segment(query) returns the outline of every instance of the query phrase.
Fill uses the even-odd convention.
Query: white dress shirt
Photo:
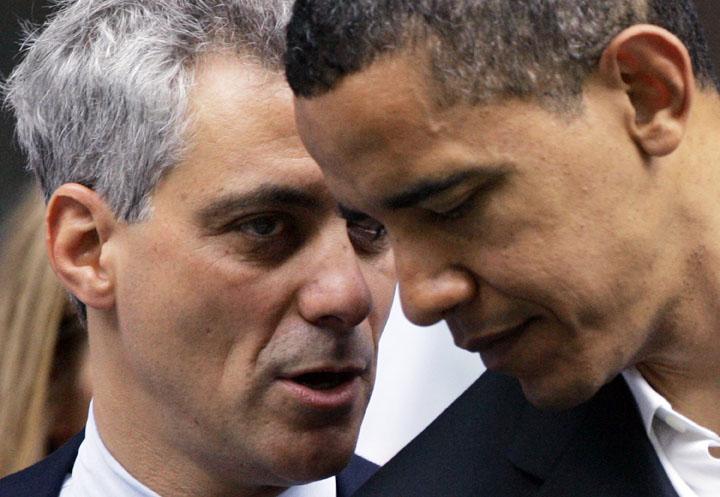
[[[709,447],[720,447],[720,437],[715,433],[701,426],[674,410],[669,402],[651,387],[636,368],[631,368],[622,373],[636,401],[648,436],[672,484],[680,497],[720,497],[720,459],[713,457],[709,452]]]
[[[77,458],[72,469],[72,474],[67,477],[60,492],[59,497],[161,497],[157,493],[145,486],[128,473],[125,469],[110,453],[103,443],[94,420],[92,404],[91,404],[85,431],[85,438],[80,446]],[[291,487],[277,497],[336,497],[335,477],[304,485]]]

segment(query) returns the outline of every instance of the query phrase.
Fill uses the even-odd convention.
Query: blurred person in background
[[[50,267],[46,252],[44,222],[45,205],[36,189],[28,189],[21,203],[3,230],[3,250],[0,259],[0,476],[15,472],[36,462],[60,446],[84,427],[90,396],[86,334],[75,314],[66,292]]]

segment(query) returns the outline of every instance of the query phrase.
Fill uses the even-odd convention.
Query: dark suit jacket
[[[0,480],[0,497],[57,497],[67,474],[71,472],[80,445],[84,437],[84,433],[80,433],[62,447],[45,459],[27,469]],[[377,469],[376,465],[354,454],[349,464],[336,478],[337,492],[337,497],[348,497],[372,475]]]
[[[677,497],[645,432],[633,397],[621,376],[604,387],[589,401],[569,411],[551,413],[537,410],[526,401],[516,379],[487,371],[432,424],[368,481],[353,497]]]

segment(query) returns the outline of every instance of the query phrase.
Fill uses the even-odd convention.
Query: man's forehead
[[[387,58],[376,62],[360,72],[343,79],[337,87],[327,93],[309,98],[299,98],[295,100],[298,130],[307,148],[323,168],[331,185],[335,184],[335,180],[344,180],[347,174],[350,178],[363,175],[363,180],[370,180],[367,176],[376,173],[370,169],[354,170],[345,158],[352,157],[354,162],[373,163],[373,158],[367,155],[391,148],[397,131],[411,126],[415,134],[423,134],[429,139],[436,131],[430,117],[429,100],[426,96],[424,88],[418,87],[414,75],[404,72],[410,69],[405,60],[394,58]],[[340,198],[346,197],[356,189],[343,189],[337,192]],[[407,154],[398,150],[398,160],[408,160]]]
[[[333,149],[344,156],[353,156],[384,148],[397,156],[398,161],[410,158],[418,151],[417,145],[443,134],[452,136],[471,114],[479,121],[495,121],[495,109],[511,106],[516,102],[510,99],[474,104],[459,101],[447,106],[440,105],[434,91],[434,85],[424,69],[416,67],[424,62],[412,59],[412,54],[401,52],[388,54],[365,68],[344,78],[330,91],[317,96],[297,98],[295,102],[299,132],[305,140],[305,144],[313,155],[318,154],[325,160],[320,160],[322,168],[333,162],[333,157],[322,157],[322,153]],[[399,136],[407,138],[407,129],[412,129],[413,143],[405,142],[410,146],[404,150],[393,150]]]
[[[327,204],[329,196],[320,169],[304,148],[295,128],[291,94],[280,73],[263,68],[255,60],[233,54],[220,53],[207,55],[200,63],[190,94],[189,125],[187,130],[185,151],[178,164],[164,177],[155,192],[155,197],[169,194],[170,198],[179,199],[199,217],[208,218],[250,206],[293,205],[318,206]]]
[[[270,129],[272,124],[278,121],[285,122],[288,115],[292,120],[292,95],[284,81],[281,73],[263,67],[256,61],[250,57],[228,53],[212,53],[203,57],[197,64],[189,94],[189,114],[192,132],[202,132],[213,128],[219,132],[227,130],[232,125],[244,125],[246,133],[263,133],[263,128]]]

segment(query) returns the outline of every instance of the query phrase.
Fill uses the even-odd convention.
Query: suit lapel
[[[378,466],[371,462],[357,455],[353,455],[351,460],[347,467],[340,473],[336,476],[336,487],[337,497],[349,497],[368,479],[377,471]]]
[[[537,478],[519,470],[504,456],[509,443],[516,434],[517,418],[521,413],[526,402],[516,381],[508,376],[487,372],[477,381],[435,421],[386,465],[358,491],[356,497],[525,497],[534,495],[538,487]]]
[[[569,444],[576,433],[587,414],[587,406],[583,405],[572,410],[559,412],[541,411],[529,404],[525,404],[514,431],[514,436],[507,448],[506,456],[517,468],[539,480],[544,481],[549,477]]]
[[[632,395],[622,379],[618,377],[604,388],[590,401],[577,408],[560,413],[543,413],[528,405],[518,423],[516,436],[508,448],[507,457],[521,470],[532,475],[542,481],[536,497],[678,497],[675,492],[645,432]]]

